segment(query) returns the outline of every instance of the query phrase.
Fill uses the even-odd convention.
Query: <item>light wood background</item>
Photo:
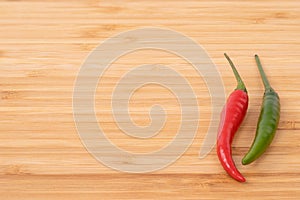
[[[20,0],[1,0],[0,5],[0,85],[1,92],[0,113],[0,199],[166,199],[300,199],[300,103],[299,98],[300,70],[300,4],[299,0],[277,1],[182,1],[137,1],[131,0],[125,1],[69,0],[56,1]],[[72,95],[74,82],[81,65],[89,53],[102,41],[120,32],[146,26],[168,28],[182,33],[192,38],[205,48],[220,72],[228,95],[235,87],[235,80],[223,53],[227,52],[236,64],[248,87],[250,98],[249,112],[233,144],[233,155],[238,167],[248,180],[243,185],[229,178],[219,164],[214,150],[204,159],[200,160],[198,156],[201,144],[208,127],[210,116],[210,98],[204,82],[189,64],[177,57],[160,51],[139,51],[120,58],[114,63],[104,76],[96,95],[96,107],[97,115],[105,118],[104,122],[99,121],[103,126],[108,138],[122,149],[134,152],[147,152],[157,150],[172,139],[177,130],[180,119],[179,105],[172,93],[158,86],[152,85],[142,88],[134,94],[130,106],[132,118],[139,126],[149,124],[148,108],[153,103],[159,103],[165,107],[168,117],[166,125],[158,135],[148,141],[130,138],[124,135],[116,126],[110,112],[110,94],[119,77],[131,68],[143,64],[165,64],[181,72],[191,84],[198,98],[201,112],[197,136],[189,149],[177,162],[157,172],[145,174],[128,174],[115,171],[106,167],[94,159],[83,146],[76,131],[72,113]],[[282,115],[277,135],[270,148],[263,157],[250,166],[241,166],[240,161],[250,145],[254,135],[263,92],[263,87],[252,55],[259,53],[270,81],[281,97],[282,107]]]

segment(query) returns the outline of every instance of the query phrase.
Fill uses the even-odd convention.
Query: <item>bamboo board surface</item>
[[[267,199],[300,199],[300,193],[300,103],[299,99],[300,71],[300,2],[296,0],[280,1],[162,1],[98,1],[94,0],[80,1],[74,0],[68,1],[9,0],[0,2],[0,81],[1,91],[0,110],[0,195],[1,199],[154,199]],[[150,85],[137,91],[132,97],[130,104],[130,110],[133,121],[142,126],[151,123],[148,113],[150,105],[157,103],[163,105],[168,112],[167,122],[159,134],[147,141],[131,138],[123,134],[116,126],[110,112],[110,95],[120,76],[133,67],[145,64],[163,64],[168,65],[179,71],[191,84],[197,97],[201,114],[197,134],[191,146],[177,161],[167,167],[152,173],[134,174],[115,171],[101,164],[90,155],[81,142],[77,133],[72,112],[72,97],[74,84],[81,65],[92,50],[102,41],[120,32],[148,26],[172,29],[188,36],[204,47],[221,74],[227,95],[236,87],[235,80],[223,53],[227,52],[236,64],[247,85],[250,97],[250,101],[248,114],[233,143],[233,155],[238,167],[248,180],[245,184],[238,183],[228,177],[221,167],[216,157],[215,148],[205,159],[199,159],[199,151],[210,120],[210,98],[204,80],[199,77],[193,68],[179,57],[167,53],[148,50],[135,52],[122,57],[114,62],[103,77],[102,84],[96,91],[96,110],[98,119],[105,119],[102,124],[108,138],[119,147],[131,152],[143,153],[159,149],[174,137],[180,121],[180,108],[173,94],[169,91],[156,85]],[[260,55],[270,81],[281,97],[282,111],[278,132],[270,148],[262,158],[248,166],[242,166],[239,161],[247,151],[253,139],[263,93],[263,88],[253,56],[256,53]]]

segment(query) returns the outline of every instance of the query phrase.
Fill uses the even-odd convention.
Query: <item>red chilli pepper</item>
[[[218,132],[217,143],[217,151],[218,157],[224,169],[231,177],[240,182],[244,182],[246,181],[242,174],[238,171],[232,158],[232,154],[231,145],[235,134],[243,120],[246,114],[248,106],[248,96],[246,88],[243,82],[234,65],[228,56],[224,54],[227,60],[228,60],[233,71],[238,84],[236,89],[231,94],[228,98],[226,104],[223,109],[221,116],[221,119]]]

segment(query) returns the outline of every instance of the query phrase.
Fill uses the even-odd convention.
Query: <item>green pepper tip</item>
[[[252,162],[247,161],[244,157],[242,160],[242,165],[247,165],[251,163]]]

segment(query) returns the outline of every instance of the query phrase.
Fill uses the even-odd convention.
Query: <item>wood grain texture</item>
[[[0,199],[136,199],[233,199],[300,199],[300,193],[300,103],[299,99],[300,91],[300,4],[299,0],[277,1],[198,1],[194,0],[182,1],[166,1],[128,0],[102,1],[92,0],[50,1],[29,0],[5,1],[1,0],[0,5],[0,78],[1,97],[0,104]],[[238,167],[247,179],[247,183],[241,184],[229,178],[218,163],[215,151],[211,152],[205,159],[198,159],[200,147],[209,124],[210,116],[210,98],[203,79],[198,77],[193,68],[187,63],[176,56],[155,51],[142,51],[122,57],[114,63],[105,75],[96,93],[96,115],[105,121],[98,121],[104,128],[108,138],[121,148],[134,152],[146,152],[156,150],[173,138],[179,121],[179,106],[172,93],[156,86],[145,87],[134,95],[130,104],[132,119],[139,125],[147,125],[150,121],[148,113],[149,106],[154,102],[164,105],[169,112],[168,121],[158,136],[145,142],[125,136],[117,127],[110,113],[110,94],[121,75],[131,68],[143,64],[164,64],[176,68],[190,82],[197,96],[201,112],[197,136],[187,152],[173,164],[156,172],[145,174],[128,174],[115,171],[106,167],[94,159],[83,146],[76,131],[72,111],[72,96],[74,83],[81,65],[89,53],[102,41],[120,32],[147,26],[167,28],[180,32],[190,37],[205,48],[220,72],[228,95],[235,87],[235,80],[223,53],[227,52],[236,64],[247,85],[250,97],[249,112],[233,144],[234,157]],[[270,148],[263,157],[250,166],[241,166],[239,161],[246,152],[253,138],[262,98],[263,90],[253,55],[260,55],[270,81],[281,97],[282,113],[278,132]]]

